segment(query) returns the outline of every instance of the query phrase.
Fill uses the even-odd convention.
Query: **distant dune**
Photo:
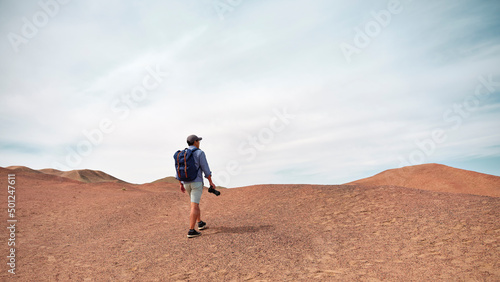
[[[36,173],[41,173],[41,171],[35,170],[25,166],[10,166],[5,168],[10,170],[17,171]]]
[[[91,170],[86,169],[82,170],[75,170],[64,172],[60,176],[64,177],[84,182],[89,183],[106,182],[110,182],[125,183],[125,181],[124,181],[98,170]]]
[[[64,172],[56,169],[48,168],[46,169],[41,169],[37,171],[42,172],[47,174],[58,175],[59,175],[63,173]]]
[[[37,184],[41,182],[47,183],[51,182],[62,183],[82,183],[78,181],[53,174],[48,174],[41,171],[32,169],[28,167],[22,166],[10,166],[6,168],[1,168],[0,172],[3,172],[11,174],[15,174],[18,180],[24,181],[28,181],[28,183],[32,183]]]
[[[351,185],[367,185],[372,186],[391,185],[442,192],[448,192],[500,197],[500,177],[451,167],[439,164],[425,164],[419,165],[387,170],[376,175],[349,183]]]
[[[169,183],[178,184],[179,182],[175,177],[171,176],[163,178],[162,178],[152,182],[150,183]]]
[[[0,167],[0,173],[7,174],[8,174],[12,172],[12,170],[6,168]]]
[[[55,169],[50,168],[38,170],[35,170],[28,167],[22,166],[10,166],[6,168],[17,172],[40,173],[62,177],[86,183],[114,182],[119,183],[128,183],[124,181],[98,170],[92,170],[86,169],[80,170],[62,171]]]

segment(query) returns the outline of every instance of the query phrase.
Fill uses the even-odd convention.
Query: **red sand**
[[[420,165],[388,170],[371,177],[348,183],[347,184],[378,186],[381,185],[392,185],[411,188],[415,188],[434,191],[458,193],[462,193],[487,196],[500,197],[500,177],[466,170],[459,169],[439,164],[424,164]]]
[[[393,186],[342,185],[336,186],[300,185],[264,185],[224,190],[219,198],[204,191],[201,202],[202,218],[209,226],[199,238],[187,239],[189,204],[188,196],[179,192],[176,184],[158,183],[139,185],[111,182],[85,183],[61,177],[25,170],[14,171],[0,168],[0,178],[4,184],[0,197],[7,199],[7,173],[16,173],[17,228],[16,239],[16,275],[8,274],[6,262],[2,264],[0,279],[12,278],[24,281],[101,281],[106,280],[178,281],[268,281],[285,280],[296,281],[329,280],[398,281],[463,280],[500,281],[500,198],[485,196],[431,191]],[[7,260],[7,244],[4,239],[3,259]],[[4,225],[7,218],[6,210],[2,214]],[[435,181],[448,177],[443,175]]]

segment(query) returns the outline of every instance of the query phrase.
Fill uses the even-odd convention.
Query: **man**
[[[207,224],[201,220],[201,213],[199,204],[204,186],[202,172],[208,180],[211,186],[215,186],[212,181],[210,169],[204,152],[199,149],[202,138],[195,135],[191,135],[187,137],[188,149],[191,150],[198,149],[193,152],[196,167],[198,174],[195,180],[190,182],[184,181],[180,181],[180,188],[183,194],[187,191],[190,197],[191,201],[190,226],[187,237],[190,238],[196,237],[202,234],[194,229],[197,222],[198,229],[201,230],[208,228]]]

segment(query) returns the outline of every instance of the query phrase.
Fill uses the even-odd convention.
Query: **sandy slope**
[[[391,186],[358,186],[264,185],[224,190],[220,198],[204,192],[201,203],[203,219],[211,226],[200,238],[186,239],[189,204],[187,195],[180,193],[175,184],[161,183],[138,185],[114,183],[84,183],[48,175],[46,179],[34,178],[35,172],[16,171],[18,204],[18,257],[17,274],[13,277],[7,273],[7,266],[2,264],[0,279],[10,277],[25,281],[88,281],[119,280],[167,281],[278,280],[309,281],[313,279],[334,280],[392,281],[467,280],[499,281],[500,277],[500,198],[464,194],[446,193]],[[4,184],[10,170],[0,169],[0,178]],[[1,198],[6,199],[6,189],[1,189]],[[2,218],[5,223],[7,213],[2,213]]]
[[[175,184],[179,183],[179,182],[175,177],[171,176],[163,178],[162,178],[152,182],[153,183],[171,183]]]
[[[424,164],[422,165],[412,166],[401,168],[387,170],[374,176],[352,182],[347,184],[379,186],[377,185],[394,185],[404,187],[415,188],[435,191],[459,193],[500,197],[500,177],[466,170],[459,169],[439,164]]]
[[[11,166],[6,168],[16,171],[19,171],[36,173],[40,173],[58,176],[63,177],[74,180],[87,183],[110,182],[125,183],[125,182],[115,177],[101,171],[97,170],[84,169],[80,170],[62,171],[55,169],[48,168],[46,169],[36,170],[23,166]]]

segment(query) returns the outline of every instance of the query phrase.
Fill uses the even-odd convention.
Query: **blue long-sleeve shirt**
[[[202,172],[205,176],[205,178],[211,176],[211,172],[207,161],[205,153],[200,149],[195,150],[197,151],[194,151],[193,156],[195,161],[195,165],[198,171],[198,173],[197,178],[193,181],[192,182],[202,182],[203,184],[203,179]],[[197,148],[196,147],[192,145],[188,147],[188,149],[192,150]],[[186,181],[182,181],[182,183],[192,183]]]

